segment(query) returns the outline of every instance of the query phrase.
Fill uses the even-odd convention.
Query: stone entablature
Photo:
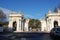
[[[22,17],[23,15],[22,14],[18,14],[14,13],[15,14],[9,14],[9,16],[15,16],[13,17],[17,16]]]
[[[60,17],[60,13],[50,13],[52,14],[47,14],[46,17],[51,17],[55,16],[56,18],[56,16]]]
[[[51,12],[49,9],[48,12],[46,15],[47,18],[53,16],[60,16],[60,10],[58,8],[58,12]]]

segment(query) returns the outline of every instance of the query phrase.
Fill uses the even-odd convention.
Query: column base
[[[13,31],[16,32],[24,32],[22,31]]]

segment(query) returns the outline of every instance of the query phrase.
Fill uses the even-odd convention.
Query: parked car
[[[0,26],[0,32],[3,32],[4,28],[3,26]]]
[[[60,27],[56,27],[52,29],[50,33],[50,36],[55,37],[60,37]]]

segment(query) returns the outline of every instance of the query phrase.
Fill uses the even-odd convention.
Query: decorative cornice
[[[46,18],[50,17],[59,16],[60,18],[60,14],[56,13],[52,14],[48,14],[47,13]]]

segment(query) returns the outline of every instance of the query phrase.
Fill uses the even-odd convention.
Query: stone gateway
[[[29,24],[29,19],[24,19],[24,17],[19,11],[18,15],[16,12],[16,14],[13,12],[12,11],[9,15],[9,23],[8,28],[9,26],[9,31],[20,32],[29,31],[29,27],[28,22]],[[40,20],[41,24],[41,31],[51,32],[50,31],[51,29],[55,27],[60,26],[60,9],[58,9],[58,12],[51,12],[50,9],[46,15],[45,21],[44,19],[42,19]]]
[[[9,31],[19,32],[28,31],[28,25],[29,19],[24,19],[24,16],[19,12],[18,14],[16,13],[11,12],[9,15],[9,26],[8,24],[9,28]]]
[[[52,28],[60,26],[60,9],[58,9],[58,12],[51,12],[50,9],[46,15],[46,19],[44,20],[45,19],[39,21],[41,21],[41,31],[45,31],[44,30],[48,32],[50,32],[50,31]]]

